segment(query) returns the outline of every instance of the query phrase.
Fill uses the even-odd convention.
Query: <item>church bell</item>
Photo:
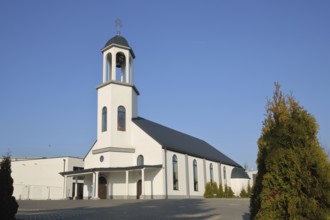
[[[123,66],[124,66],[125,62],[125,58],[124,54],[120,53],[118,53],[116,59],[116,67],[119,68]]]

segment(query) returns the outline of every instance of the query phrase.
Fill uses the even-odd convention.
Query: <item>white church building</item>
[[[97,140],[83,159],[71,157],[22,159],[12,161],[12,174],[14,181],[14,194],[17,199],[142,199],[203,198],[206,183],[210,182],[230,186],[236,195],[239,196],[241,189],[250,184],[250,178],[240,165],[203,140],[175,130],[138,116],[138,100],[139,92],[134,84],[133,62],[135,57],[133,50],[123,36],[116,35],[107,42],[102,50],[103,58],[103,81],[97,88]],[[36,175],[26,175],[31,173]]]
[[[97,108],[97,140],[84,158],[84,169],[64,172],[60,172],[67,183],[70,178],[78,181],[83,179],[83,186],[82,193],[84,199],[149,199],[172,198],[199,198],[203,196],[206,183],[210,182],[226,184],[232,188],[236,195],[249,183],[249,178],[244,169],[237,163],[204,141],[197,138],[175,130],[138,116],[138,100],[139,92],[134,84],[133,62],[135,54],[125,38],[117,34],[107,42],[102,50],[103,58],[103,80],[101,85],[97,86],[98,101]],[[66,188],[68,184],[64,184]]]

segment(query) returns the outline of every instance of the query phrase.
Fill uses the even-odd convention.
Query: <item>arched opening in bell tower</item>
[[[126,58],[124,53],[120,52],[119,51],[116,55],[116,81],[125,82],[126,82]]]
[[[106,58],[106,69],[105,82],[110,81],[111,79],[111,78],[112,73],[111,75],[112,67],[111,69],[112,64],[111,66],[112,62],[112,55],[113,54],[109,53]]]

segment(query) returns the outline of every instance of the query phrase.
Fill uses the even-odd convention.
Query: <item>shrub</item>
[[[217,194],[217,198],[223,198],[224,196],[223,186],[220,182]]]
[[[251,197],[252,189],[249,183],[246,190],[244,187],[243,187],[240,193],[240,197],[243,198],[247,198]]]
[[[251,197],[252,191],[252,187],[250,185],[249,183],[247,189],[248,197]]]
[[[243,198],[248,198],[249,196],[247,192],[244,187],[243,187],[240,193],[240,197]]]
[[[212,187],[211,183],[209,182],[205,185],[205,189],[204,196],[206,198],[213,198]]]
[[[207,198],[213,198],[217,197],[218,191],[217,183],[212,183],[208,182],[205,187],[204,197]]]
[[[225,184],[224,188],[223,186],[220,182],[219,186],[216,196],[218,198],[232,198],[234,197],[234,193],[231,188],[232,187],[230,187]]]
[[[17,213],[18,205],[16,201],[15,197],[12,196],[14,188],[13,187],[13,180],[11,176],[11,160],[9,154],[6,155],[8,156],[4,156],[2,161],[0,163],[0,215],[1,219],[6,220],[10,220],[15,219],[15,214]]]
[[[213,182],[212,185],[212,193],[213,197],[217,197],[218,191],[218,187],[216,182]]]
[[[232,187],[230,187],[226,185],[225,184],[224,197],[227,198],[233,198],[234,197],[234,193],[231,188]]]

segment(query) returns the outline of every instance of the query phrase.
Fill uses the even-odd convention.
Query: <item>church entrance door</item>
[[[99,177],[98,193],[98,197],[101,199],[106,199],[107,191],[107,182],[105,178],[103,177]]]
[[[137,199],[140,199],[140,197],[142,193],[142,182],[140,179],[137,183]]]

